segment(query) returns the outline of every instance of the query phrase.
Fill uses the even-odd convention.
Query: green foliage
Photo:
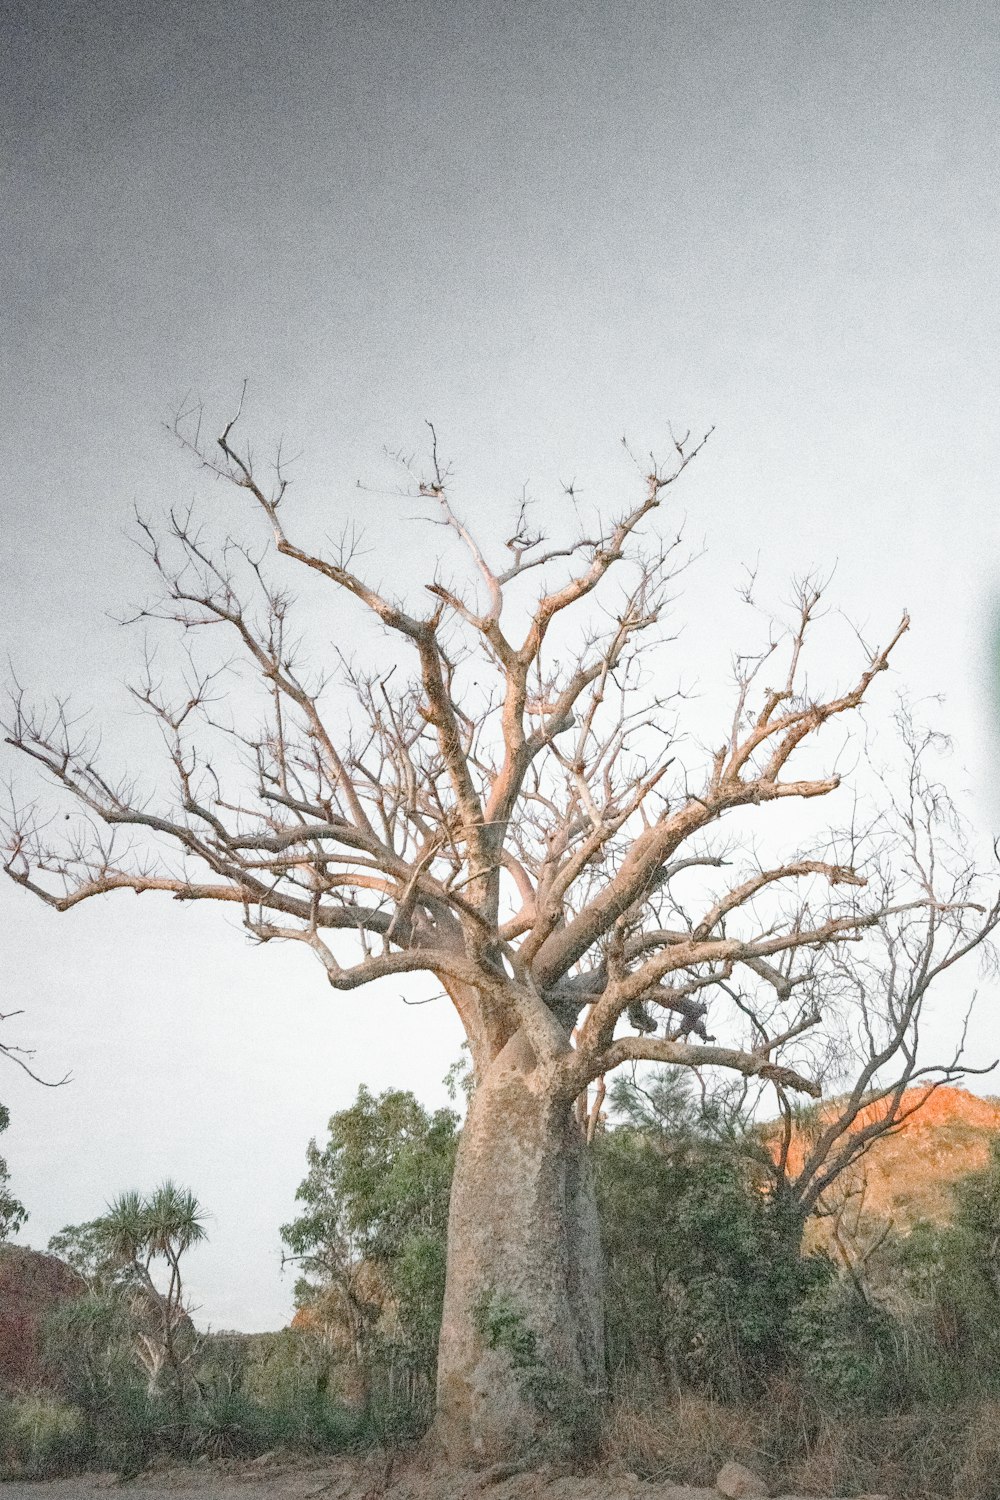
[[[596,1141],[597,1180],[607,1265],[607,1328],[611,1369],[647,1368],[675,1388],[694,1387],[729,1399],[751,1393],[788,1361],[788,1326],[795,1304],[824,1272],[822,1265],[798,1255],[799,1225],[767,1191],[768,1178],[753,1142],[729,1110],[695,1101],[687,1076],[679,1071],[659,1073],[645,1089],[622,1079],[612,1091],[612,1107],[623,1120]]]
[[[663,1409],[664,1385],[681,1401],[715,1412],[726,1452],[735,1451],[733,1433],[776,1399],[794,1402],[769,1445],[777,1465],[803,1461],[802,1474],[822,1474],[822,1451],[841,1453],[828,1473],[872,1489],[888,1448],[898,1474],[951,1413],[967,1434],[960,1459],[943,1442],[923,1467],[939,1488],[953,1472],[970,1496],[992,1494],[980,1476],[995,1472],[994,1412],[1000,1414],[1000,1144],[986,1168],[957,1184],[953,1222],[875,1238],[876,1253],[842,1269],[827,1257],[801,1255],[801,1221],[777,1198],[759,1141],[730,1099],[699,1100],[685,1074],[666,1070],[646,1085],[619,1081],[612,1091],[612,1125],[594,1142],[600,1207],[608,1267],[608,1347],[618,1387],[642,1391],[650,1409]],[[184,1351],[183,1404],[172,1401],[137,1358],[138,1335],[151,1329],[145,1294],[150,1267],[177,1263],[204,1232],[196,1200],[169,1185],[152,1196],[122,1195],[103,1218],[66,1229],[49,1243],[88,1280],[89,1295],[52,1313],[45,1334],[46,1359],[59,1378],[59,1400],[0,1405],[0,1448],[20,1474],[60,1473],[86,1462],[132,1474],[157,1455],[249,1457],[274,1447],[324,1453],[375,1444],[386,1448],[418,1435],[430,1417],[433,1368],[443,1293],[448,1202],[458,1123],[451,1111],[425,1112],[411,1094],[360,1091],[354,1106],[333,1116],[326,1145],[310,1144],[299,1217],[282,1234],[304,1273],[297,1294],[313,1325],[276,1334],[197,1336]],[[541,1415],[539,1457],[547,1444],[580,1451],[598,1430],[592,1399],[546,1366],[537,1336],[518,1305],[491,1287],[475,1310],[482,1338],[509,1358],[527,1400]],[[848,1481],[809,1482],[826,1493]]]
[[[907,1391],[903,1371],[906,1341],[901,1323],[886,1310],[864,1296],[850,1278],[835,1275],[831,1265],[829,1274],[818,1280],[794,1310],[788,1330],[798,1357],[798,1368],[809,1389],[828,1407],[838,1411],[849,1409],[875,1413],[906,1405]]]
[[[27,1213],[22,1203],[16,1198],[8,1187],[9,1175],[6,1160],[0,1156],[0,1242],[17,1233],[28,1217]],[[0,1103],[0,1134],[7,1129],[10,1121],[9,1112],[5,1106]]]
[[[135,1190],[124,1192],[108,1206],[108,1212],[94,1223],[111,1261],[121,1266],[147,1271],[154,1260],[161,1259],[170,1267],[174,1267],[182,1255],[195,1244],[205,1239],[204,1212],[193,1193],[167,1180],[146,1197]]]
[[[330,1118],[328,1140],[322,1149],[312,1140],[307,1151],[308,1173],[295,1195],[305,1210],[280,1231],[291,1256],[306,1273],[297,1286],[298,1306],[313,1308],[321,1321],[360,1357],[409,1369],[426,1382],[432,1380],[443,1299],[448,1205],[457,1139],[457,1117],[450,1109],[428,1114],[410,1092],[388,1091],[377,1098],[362,1087],[354,1105]]]
[[[907,1236],[890,1236],[869,1275],[871,1294],[891,1313],[903,1335],[904,1347],[895,1379],[910,1399],[946,1402],[996,1395],[1000,1386],[1000,1144],[995,1141],[989,1163],[981,1170],[967,1175],[953,1186],[955,1213],[950,1224],[919,1222]]]
[[[468,1041],[462,1041],[459,1057],[448,1068],[443,1081],[449,1097],[453,1103],[457,1103],[461,1098],[467,1105],[476,1087],[476,1077]]]
[[[336,1359],[327,1340],[317,1333],[286,1329],[279,1332],[248,1335],[218,1334],[206,1341],[217,1375],[225,1366],[231,1370],[230,1382],[240,1386],[259,1404],[273,1408],[298,1407],[313,1397],[328,1395],[335,1376]]]
[[[969,1174],[955,1185],[956,1210],[954,1223],[956,1232],[966,1237],[970,1253],[980,1269],[981,1274],[989,1283],[995,1296],[1000,1297],[1000,1138],[993,1140],[990,1161],[982,1170]]]
[[[106,1292],[90,1292],[79,1299],[58,1304],[46,1317],[43,1327],[43,1352],[46,1364],[57,1377],[63,1393],[78,1406],[94,1411],[106,1403],[113,1403],[124,1386],[138,1381],[134,1348],[137,1329],[128,1306],[122,1299]]]
[[[138,1472],[157,1456],[192,1458],[252,1457],[279,1445],[307,1452],[334,1452],[381,1439],[375,1424],[390,1425],[384,1409],[362,1416],[349,1410],[332,1388],[333,1359],[328,1344],[318,1336],[290,1330],[274,1335],[206,1335],[200,1340],[183,1409],[179,1411],[170,1391],[151,1390],[135,1360],[132,1345],[134,1326],[119,1299],[93,1293],[50,1314],[45,1331],[45,1350],[50,1369],[58,1375],[61,1389],[60,1411],[73,1412],[74,1463],[88,1462],[127,1476]],[[29,1464],[27,1439],[12,1445],[15,1467],[40,1474],[55,1471],[52,1455],[44,1456],[37,1442]]]
[[[91,1291],[79,1299],[58,1306],[50,1312],[43,1326],[43,1351],[49,1372],[85,1422],[89,1455],[100,1466],[127,1475],[139,1472],[157,1453],[174,1451],[180,1437],[176,1404],[154,1388],[136,1352],[144,1330],[131,1299],[116,1291]]]
[[[490,1289],[483,1292],[474,1309],[475,1325],[480,1336],[490,1349],[506,1351],[514,1369],[524,1372],[536,1369],[540,1364],[537,1346],[537,1336],[528,1324],[524,1313],[503,1295]]]
[[[123,1385],[144,1381],[150,1398],[168,1395],[177,1422],[192,1397],[192,1365],[198,1355],[198,1337],[185,1309],[181,1264],[185,1251],[205,1238],[204,1212],[192,1192],[167,1181],[145,1196],[133,1190],[119,1195],[101,1217],[86,1224],[71,1224],[49,1240],[49,1251],[66,1259],[87,1282],[91,1294],[54,1315],[47,1333],[49,1361],[61,1371],[61,1381],[92,1414],[119,1400],[129,1405],[133,1395],[123,1394]]]
[[[205,1341],[206,1364],[198,1371],[199,1390],[210,1403],[224,1404],[230,1395],[240,1394],[266,1416],[271,1447],[280,1444],[306,1451],[338,1451],[358,1439],[361,1426],[358,1416],[348,1409],[337,1389],[338,1362],[327,1340],[317,1333],[288,1328],[280,1332],[254,1335],[214,1334]]]
[[[77,1225],[68,1225],[50,1238],[47,1248],[76,1271],[96,1295],[118,1295],[135,1289],[136,1281],[132,1268],[127,1262],[123,1264],[113,1250],[102,1218]]]
[[[159,1260],[169,1275],[175,1272],[181,1257],[193,1245],[205,1239],[204,1213],[193,1194],[168,1180],[147,1195],[132,1189],[117,1196],[104,1215],[83,1224],[66,1226],[49,1240],[48,1249],[74,1268],[96,1294],[121,1295],[143,1288],[149,1290],[151,1269]]]
[[[419,1408],[401,1391],[394,1392],[384,1387],[373,1391],[363,1410],[347,1405],[340,1383],[344,1364],[321,1333],[288,1328],[280,1332],[254,1335],[223,1334],[206,1337],[197,1377],[200,1400],[195,1407],[187,1438],[194,1452],[218,1456],[245,1456],[279,1446],[306,1452],[336,1452],[376,1444],[385,1448],[419,1435],[425,1423]]]
[[[954,1220],[948,1225],[919,1224],[907,1235],[886,1233],[872,1258],[851,1267],[799,1251],[801,1224],[775,1193],[752,1130],[744,1130],[732,1109],[694,1099],[685,1075],[665,1073],[645,1088],[619,1082],[611,1098],[621,1123],[597,1140],[598,1181],[608,1268],[608,1342],[612,1367],[627,1378],[651,1374],[670,1387],[733,1401],[754,1401],[783,1372],[819,1410],[852,1420],[987,1397],[1000,1390],[1000,1143],[988,1167],[956,1184]]]

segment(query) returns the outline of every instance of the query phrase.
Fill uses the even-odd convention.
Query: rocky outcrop
[[[56,1257],[26,1248],[7,1244],[0,1247],[0,1394],[44,1388],[47,1383],[41,1357],[41,1325],[47,1313],[62,1303],[85,1294],[86,1285],[76,1272]]]
[[[862,1181],[865,1213],[893,1221],[903,1232],[920,1218],[945,1223],[953,1212],[952,1185],[966,1174],[982,1169],[989,1160],[992,1143],[1000,1131],[1000,1100],[975,1096],[963,1088],[922,1086],[907,1090],[902,1099],[903,1124],[876,1142],[840,1185],[857,1193]],[[789,1171],[793,1177],[799,1170],[812,1138],[839,1113],[843,1101],[833,1100],[818,1106],[811,1121],[793,1135],[789,1153]],[[883,1115],[887,1105],[883,1102],[864,1107],[851,1128],[856,1131]],[[818,1221],[815,1231],[821,1240],[825,1221]]]

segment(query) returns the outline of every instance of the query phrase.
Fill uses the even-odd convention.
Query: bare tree
[[[923,933],[952,933],[956,954],[980,944],[999,919],[995,903],[984,911],[975,876],[942,885],[940,865],[922,869],[890,816],[851,820],[841,833],[803,816],[808,844],[765,858],[751,836],[773,803],[811,803],[838,791],[836,726],[856,715],[909,625],[905,615],[884,646],[867,650],[848,687],[820,696],[805,679],[805,651],[822,592],[812,581],[800,586],[790,629],[772,632],[758,656],[737,658],[735,698],[716,746],[692,765],[674,722],[682,705],[657,690],[657,647],[683,553],[655,530],[668,493],[701,446],[676,440],[669,464],[643,465],[636,501],[586,535],[550,545],[522,511],[499,564],[455,511],[435,440],[429,471],[412,490],[465,553],[464,581],[430,580],[425,608],[399,601],[360,576],[351,545],[317,551],[286,531],[287,478],[280,461],[266,483],[230,422],[214,447],[202,444],[200,412],[179,417],[175,431],[212,473],[244,493],[267,521],[277,556],[356,602],[399,647],[388,673],[335,659],[338,694],[311,666],[292,629],[292,599],[264,570],[263,554],[230,540],[215,552],[190,512],[173,512],[162,536],[145,520],[140,530],[165,592],[140,618],[172,622],[191,638],[228,636],[261,695],[262,728],[244,728],[227,714],[252,700],[226,691],[218,656],[209,668],[191,647],[184,685],[172,693],[152,654],[134,695],[163,730],[173,786],[158,797],[102,768],[95,743],[64,702],[37,711],[16,685],[6,738],[76,800],[84,815],[62,842],[34,807],[15,804],[7,835],[7,873],[57,911],[116,889],[232,903],[255,939],[307,944],[336,990],[349,991],[384,977],[429,972],[452,1000],[467,1035],[477,1079],[462,1137],[451,1200],[448,1279],[439,1361],[438,1430],[452,1455],[511,1455],[531,1446],[542,1420],[530,1384],[502,1344],[511,1309],[529,1328],[538,1357],[565,1393],[599,1393],[604,1377],[601,1260],[581,1094],[620,1064],[637,1061],[722,1069],[815,1097],[844,994],[843,955],[903,922],[911,944]]]
[[[978,948],[987,970],[995,974],[995,954],[986,941],[998,923],[996,897],[988,910],[975,901],[979,875],[966,850],[966,832],[945,787],[929,775],[929,756],[946,743],[940,734],[916,728],[908,712],[902,711],[895,717],[904,754],[901,786],[884,785],[892,852],[897,866],[901,858],[928,897],[926,906],[900,911],[891,909],[892,864],[883,863],[880,873],[884,911],[863,945],[844,946],[828,956],[824,980],[827,1014],[825,1063],[818,1069],[834,1098],[829,1105],[801,1109],[785,1086],[776,1085],[780,1122],[773,1155],[775,1192],[794,1210],[789,1223],[800,1231],[809,1215],[829,1216],[840,1224],[863,1213],[865,1160],[875,1144],[900,1130],[929,1103],[937,1089],[972,1074],[992,1072],[997,1062],[976,1068],[965,1059],[966,1042],[976,994],[959,1006],[953,1054],[945,1061],[930,1059],[921,1045],[926,1004],[946,974]],[[849,1209],[845,1199],[860,1198]]]

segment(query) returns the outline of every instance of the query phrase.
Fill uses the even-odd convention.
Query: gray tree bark
[[[451,1197],[446,1290],[439,1355],[436,1434],[448,1457],[456,1462],[490,1462],[567,1448],[580,1438],[579,1428],[604,1387],[603,1269],[594,1185],[588,1148],[569,1101],[552,1098],[551,1084],[519,1035],[514,1037],[477,1084],[461,1138]]]

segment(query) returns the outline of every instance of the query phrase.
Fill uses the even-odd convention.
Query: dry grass
[[[824,1413],[790,1386],[776,1385],[760,1403],[736,1407],[694,1395],[651,1399],[648,1393],[621,1393],[614,1404],[605,1427],[604,1456],[647,1479],[710,1486],[722,1464],[732,1457],[758,1470],[776,1492],[823,1496],[876,1493],[913,1500],[997,1500],[1000,1495],[1000,1401],[990,1400],[959,1408],[931,1408],[889,1417]]]
[[[768,1458],[755,1408],[728,1406],[690,1393],[651,1401],[648,1394],[637,1392],[620,1395],[612,1406],[605,1425],[604,1455],[621,1463],[629,1470],[649,1480],[711,1486],[722,1464],[732,1458],[763,1471]]]
[[[988,1497],[993,1500],[1000,1494],[1000,1400],[981,1402],[973,1418],[965,1429],[962,1458],[956,1471],[954,1492],[956,1496]]]

